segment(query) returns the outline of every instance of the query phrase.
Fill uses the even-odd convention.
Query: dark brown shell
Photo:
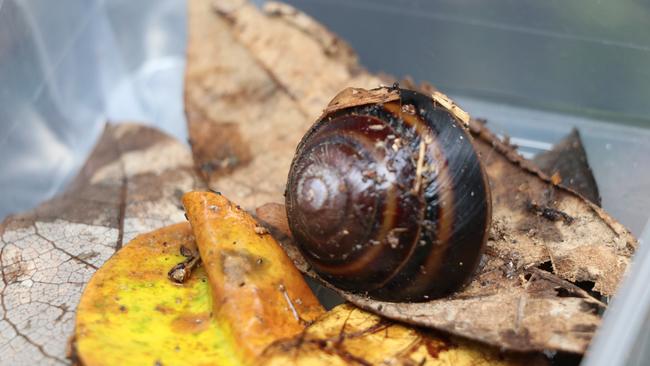
[[[286,193],[286,205],[290,228],[302,254],[323,278],[341,289],[366,294],[370,297],[390,301],[421,301],[450,294],[468,281],[478,265],[486,240],[491,217],[491,200],[486,176],[466,130],[452,113],[429,96],[405,89],[396,89],[398,97],[390,100],[353,105],[327,111],[302,139],[291,166]]]

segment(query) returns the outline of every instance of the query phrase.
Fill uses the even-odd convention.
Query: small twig
[[[521,320],[523,319],[525,306],[527,301],[525,296],[520,296],[519,299],[518,303],[516,316],[515,321],[515,332],[518,333],[519,331]]]
[[[289,306],[290,310],[291,310],[294,317],[298,322],[302,322],[304,321],[299,315],[287,291],[284,285],[280,284],[278,288],[283,295]]]
[[[195,255],[191,250],[184,246],[180,246],[180,254],[188,258],[182,262],[177,264],[168,271],[168,277],[173,283],[181,284],[188,280],[191,275],[191,272],[200,264],[201,260],[199,255]]]

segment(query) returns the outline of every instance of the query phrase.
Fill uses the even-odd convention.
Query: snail
[[[436,100],[430,96],[395,86],[375,90],[348,89],[337,96],[300,142],[290,168],[285,195],[289,227],[300,252],[320,277],[338,289],[365,295],[376,300],[399,302],[425,301],[453,293],[467,283],[479,264],[491,219],[491,198],[486,174],[467,132],[464,112],[444,98]]]

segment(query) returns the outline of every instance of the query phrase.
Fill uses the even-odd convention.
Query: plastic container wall
[[[35,0],[0,0],[0,157],[0,191],[0,217],[30,208],[59,191],[82,164],[106,122],[126,119],[155,124],[182,139],[186,136],[181,98],[186,36],[185,2],[172,0],[157,1],[99,0],[62,0],[54,3]]]
[[[429,81],[457,99],[474,117],[487,117],[493,130],[510,136],[526,156],[547,149],[574,126],[580,128],[607,210],[649,242],[650,173],[648,158],[650,154],[650,72],[650,6],[636,1],[594,2],[587,0],[560,1],[396,0],[289,0],[348,40],[359,54],[363,64],[370,69]],[[151,123],[184,140],[186,136],[182,105],[182,81],[185,55],[186,13],[184,0],[61,0],[53,3],[40,0],[0,0],[0,191],[0,216],[30,208],[59,191],[83,162],[106,121],[128,120]],[[644,288],[650,265],[650,250],[644,244],[638,254],[630,276],[613,305],[586,364],[593,365],[641,365],[648,359],[650,296]]]

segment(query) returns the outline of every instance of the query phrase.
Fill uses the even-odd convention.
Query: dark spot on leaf
[[[546,261],[536,266],[539,268],[539,269],[550,273],[554,273],[553,266],[551,261]]]
[[[218,123],[214,121],[203,121],[207,123],[189,123],[189,130],[193,142],[191,146],[196,166],[205,179],[209,181],[229,173],[240,167],[247,165],[252,160],[252,154],[249,147],[240,132],[238,124],[234,123]]]
[[[580,364],[582,360],[582,355],[578,354],[571,353],[565,352],[557,352],[550,358],[552,366],[575,366]]]
[[[22,256],[17,256],[11,260],[14,262],[9,264],[2,269],[4,281],[8,284],[10,284],[18,281],[18,279],[28,273],[28,268],[26,264],[23,260]]]
[[[243,250],[221,250],[221,265],[226,281],[230,281],[231,283],[239,285],[243,283],[245,279],[249,276],[257,275],[262,273],[264,266],[255,265],[258,258],[255,257],[247,251]]]
[[[509,344],[515,345],[518,348],[522,349],[526,349],[531,347],[531,338],[528,329],[524,328],[517,332],[512,329],[505,330],[500,332],[499,334],[502,339]]]
[[[446,340],[438,340],[423,338],[423,342],[428,354],[435,359],[439,357],[439,354],[452,348],[454,345]]]
[[[179,251],[182,256],[187,257],[193,257],[194,255],[192,251],[190,249],[183,245],[181,245]]]
[[[532,238],[538,238],[545,241],[552,242],[562,242],[563,237],[559,229],[557,228],[555,223],[536,215],[528,215],[518,221],[516,227],[519,232]]]
[[[180,202],[182,197],[184,193],[183,191],[177,188],[176,187],[173,194],[174,198]]]
[[[84,252],[77,256],[77,260],[78,259],[82,261],[87,261],[96,257],[100,255],[100,253],[96,251],[91,251],[89,252]]]
[[[599,312],[603,309],[597,303],[582,301],[580,304],[580,308],[582,312],[593,314],[595,315],[600,313]]]
[[[563,298],[568,297],[574,297],[581,298],[582,296],[563,287],[557,287],[553,289],[556,291],[557,297]]]
[[[589,293],[593,297],[602,301],[607,302],[604,296],[599,292],[594,290],[595,283],[592,281],[576,281],[575,284],[576,285],[584,290]]]
[[[174,310],[162,304],[158,304],[154,309],[154,310],[159,312],[163,314],[167,314],[173,311]]]
[[[596,331],[597,327],[595,324],[577,324],[572,327],[572,331],[577,332],[592,333]]]

